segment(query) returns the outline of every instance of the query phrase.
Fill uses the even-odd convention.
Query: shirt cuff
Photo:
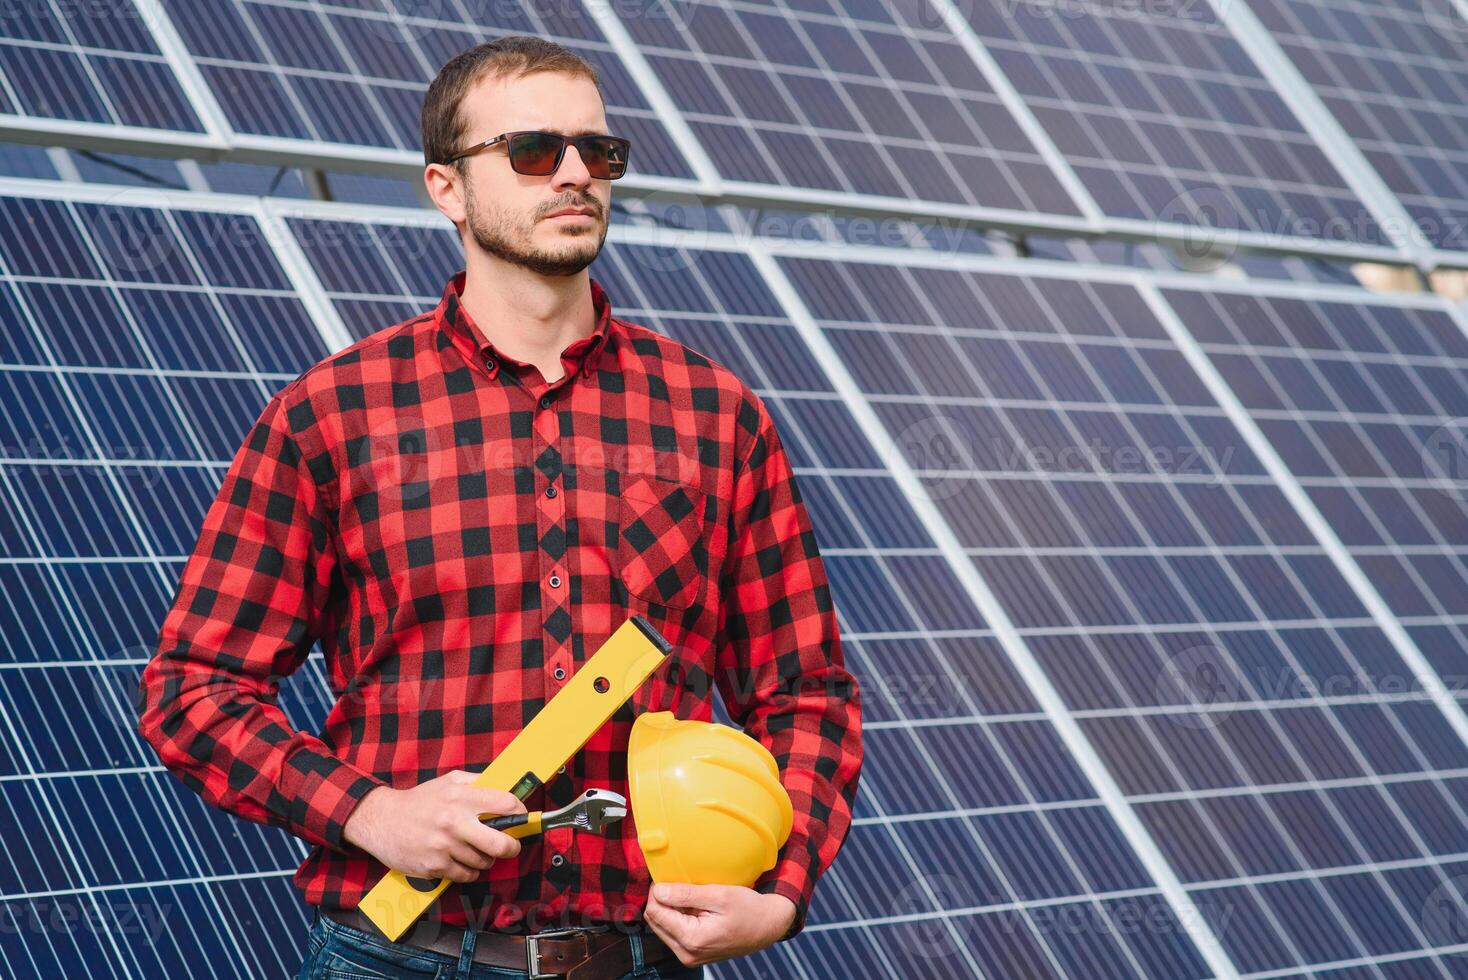
[[[336,757],[310,750],[294,753],[286,765],[295,785],[283,788],[289,801],[288,821],[294,832],[311,843],[327,847],[341,854],[350,854],[349,846],[343,839],[344,828],[350,815],[360,801],[371,790],[387,783]]]
[[[754,887],[756,891],[765,894],[779,894],[795,903],[796,909],[795,917],[788,931],[776,941],[789,940],[799,934],[804,927],[815,882],[810,870],[816,866],[816,855],[808,840],[797,839],[793,834],[787,841],[775,866],[760,877]]]

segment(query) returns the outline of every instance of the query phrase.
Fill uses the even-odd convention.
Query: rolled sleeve
[[[796,903],[797,916],[785,940],[802,931],[816,881],[834,860],[849,830],[862,757],[859,693],[856,679],[845,669],[830,588],[811,525],[790,462],[766,407],[751,391],[741,407],[738,424],[747,438],[737,463],[731,502],[730,544],[721,577],[721,603],[717,649],[718,686],[729,716],[772,752],[793,805],[793,829],[774,866],[755,883],[756,891],[783,895]]]

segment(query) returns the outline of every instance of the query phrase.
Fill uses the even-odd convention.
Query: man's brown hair
[[[443,65],[427,91],[421,115],[421,132],[425,164],[443,163],[462,149],[467,137],[461,106],[468,91],[482,79],[490,77],[516,77],[545,72],[559,72],[588,78],[600,89],[599,74],[594,66],[570,50],[552,41],[529,35],[508,35],[463,51]],[[486,139],[497,134],[477,134],[478,139]],[[456,161],[454,166],[462,171],[463,161]]]

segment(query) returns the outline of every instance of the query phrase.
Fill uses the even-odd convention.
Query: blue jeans
[[[460,956],[454,957],[385,940],[322,916],[317,912],[310,931],[306,955],[296,980],[399,980],[526,980],[526,971],[472,963],[472,932],[466,936],[465,947]],[[633,943],[634,970],[623,975],[622,980],[703,980],[703,967],[686,968],[674,958],[652,965],[641,963],[641,936],[633,932],[629,937]]]

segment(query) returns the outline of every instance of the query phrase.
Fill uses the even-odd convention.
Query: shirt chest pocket
[[[614,556],[618,574],[629,593],[641,599],[674,608],[685,608],[706,602],[710,570],[710,522],[705,510],[712,502],[703,490],[691,485],[644,475],[623,474],[614,506],[620,529]]]

